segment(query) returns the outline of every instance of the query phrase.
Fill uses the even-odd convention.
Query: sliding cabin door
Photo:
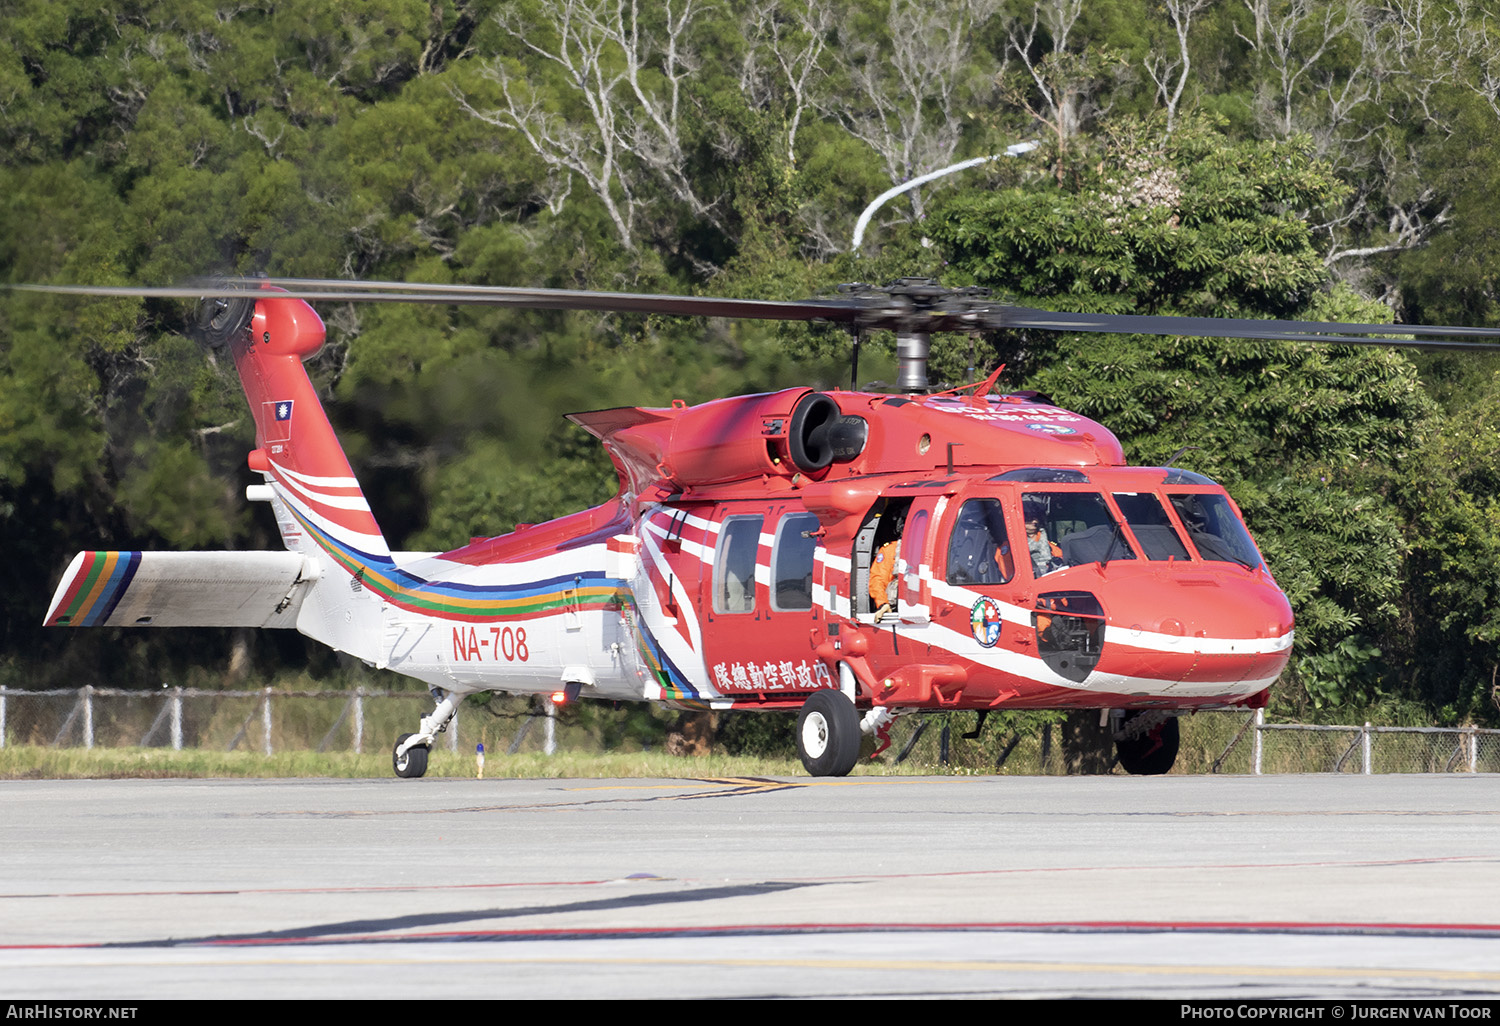
[[[760,506],[737,509],[725,506],[719,518],[710,572],[701,583],[705,650],[712,687],[728,697],[780,703],[833,683],[825,667],[813,655],[808,641],[821,565],[817,559],[819,521],[798,505]]]

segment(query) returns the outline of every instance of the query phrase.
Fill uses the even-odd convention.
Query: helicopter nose
[[[1175,682],[1171,690],[1184,695],[1217,693],[1243,685],[1258,690],[1275,681],[1290,657],[1293,634],[1293,615],[1285,596],[1273,584],[1236,577],[1201,576],[1183,578],[1149,596],[1142,589],[1121,610],[1105,637],[1136,666],[1136,676]]]

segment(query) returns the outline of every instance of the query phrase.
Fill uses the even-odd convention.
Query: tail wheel
[[[1159,775],[1168,773],[1174,764],[1180,745],[1179,719],[1174,716],[1134,737],[1121,738],[1115,742],[1119,763],[1131,775]],[[1122,726],[1122,732],[1131,718],[1140,714],[1128,712]]]
[[[427,768],[429,749],[425,746],[413,746],[404,753],[400,751],[402,744],[414,735],[408,733],[400,735],[393,750],[393,767],[397,777],[408,778],[418,778],[424,775]]]
[[[807,699],[798,715],[796,739],[799,756],[808,772],[814,776],[846,776],[857,762],[860,748],[859,715],[850,699],[840,691],[830,689],[815,692]]]

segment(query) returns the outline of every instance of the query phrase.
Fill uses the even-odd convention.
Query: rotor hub
[[[852,321],[856,329],[884,329],[897,333],[898,388],[907,393],[922,393],[929,389],[927,366],[931,349],[931,333],[937,331],[975,332],[981,329],[996,306],[989,301],[990,290],[981,287],[947,288],[933,278],[901,278],[885,286],[857,283],[840,286],[839,291],[858,303]]]

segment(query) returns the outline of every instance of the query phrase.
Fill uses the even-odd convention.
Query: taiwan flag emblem
[[[276,421],[281,422],[290,422],[292,418],[293,406],[293,401],[289,400],[277,402],[274,407],[274,416]]]

